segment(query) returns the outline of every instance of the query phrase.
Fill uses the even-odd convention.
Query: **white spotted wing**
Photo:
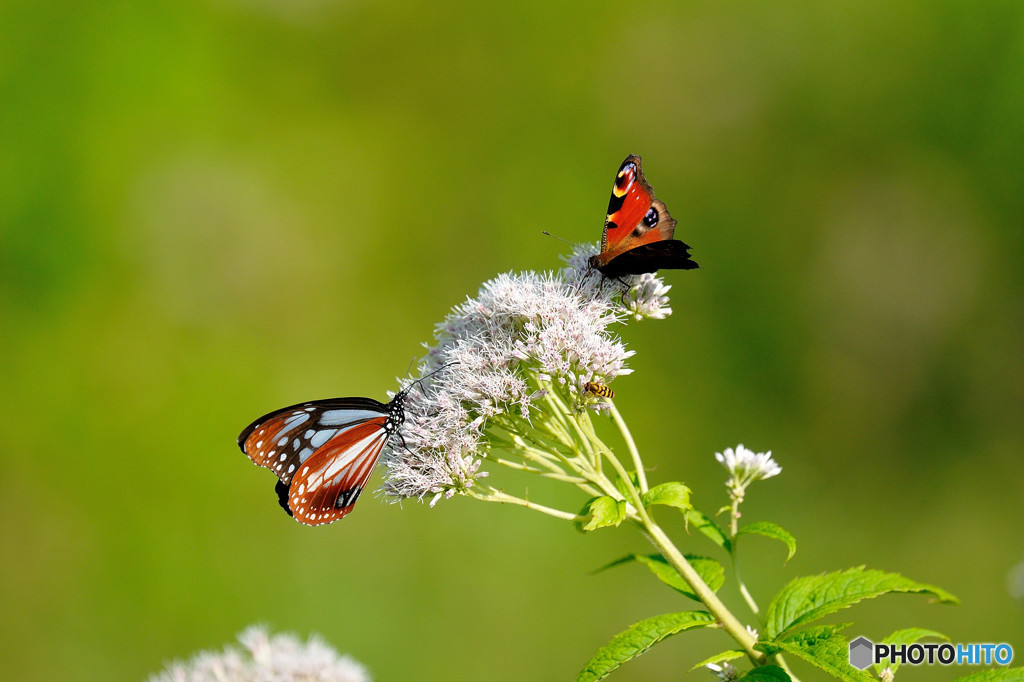
[[[280,409],[265,415],[243,430],[238,439],[239,448],[256,464],[272,470],[279,478],[277,488],[282,506],[300,522],[310,525],[321,525],[340,519],[350,512],[366,484],[390,436],[402,424],[405,393],[401,392],[388,404],[365,398],[340,398],[307,402]]]

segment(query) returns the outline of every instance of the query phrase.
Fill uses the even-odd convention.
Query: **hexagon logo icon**
[[[874,644],[866,638],[862,636],[850,642],[849,649],[849,663],[855,668],[859,670],[863,670],[870,666],[873,662],[873,654]]]

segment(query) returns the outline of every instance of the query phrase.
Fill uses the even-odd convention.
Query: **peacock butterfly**
[[[700,267],[690,257],[688,244],[673,238],[676,222],[670,215],[663,202],[654,198],[654,190],[647,182],[642,171],[640,157],[630,154],[621,165],[614,181],[602,237],[600,253],[590,258],[589,264],[607,277],[618,277],[655,272],[660,269],[694,269]]]

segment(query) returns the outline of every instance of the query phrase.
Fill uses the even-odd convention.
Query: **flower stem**
[[[631,502],[636,507],[639,522],[648,538],[659,550],[664,558],[672,565],[694,591],[696,595],[718,621],[726,632],[741,646],[748,657],[755,665],[762,665],[767,657],[753,648],[756,641],[746,629],[704,581],[685,557],[647,513],[639,493],[630,480],[627,473],[615,457],[609,453],[605,456],[622,478],[632,498]]]
[[[545,471],[539,468],[511,460],[500,458],[495,458],[494,461],[498,464],[513,469],[537,474],[544,477],[565,482],[571,483],[580,487],[587,485],[587,479],[580,477],[567,474],[561,472]],[[596,489],[592,492],[596,495]]]
[[[627,426],[614,404],[610,402],[610,412],[613,419],[617,426],[632,457],[641,494],[645,494],[648,490],[648,486],[642,461],[635,443]]]
[[[721,624],[724,630],[741,646],[748,657],[756,666],[765,663],[766,655],[752,648],[756,641],[746,629],[703,580],[693,567],[671,541],[661,528],[650,519],[645,510],[641,510],[641,521],[648,537],[672,566],[677,570],[701,601]]]
[[[468,490],[468,494],[476,499],[492,502],[507,503],[518,505],[533,510],[541,512],[559,519],[570,521],[575,521],[584,520],[585,518],[578,515],[531,502],[528,500],[513,496],[491,487],[487,492],[483,494],[472,490]]]
[[[760,611],[756,602],[746,586],[741,576],[736,562],[734,557],[733,564],[733,570],[739,587],[739,591],[754,615],[760,619]]]

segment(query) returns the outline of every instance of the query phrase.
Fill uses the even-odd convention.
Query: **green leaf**
[[[626,662],[644,653],[654,645],[670,636],[686,630],[707,627],[714,624],[715,620],[710,614],[702,611],[693,611],[661,615],[640,621],[617,635],[606,645],[600,649],[577,676],[577,682],[594,682],[602,679]]]
[[[579,515],[588,518],[573,522],[579,532],[586,532],[609,526],[618,526],[625,517],[626,505],[624,501],[615,499],[609,496],[601,496],[590,499],[584,506]]]
[[[661,555],[644,555],[634,554],[632,558],[648,567],[662,582],[694,600],[699,601],[698,597],[674,567],[670,564]],[[686,556],[686,558],[705,583],[715,592],[721,587],[725,579],[725,569],[718,561],[701,557]]]
[[[632,494],[629,488],[630,483],[635,491],[639,491],[639,482],[638,477],[635,471],[628,472],[629,480],[629,485],[624,479],[616,477],[615,482],[615,486],[622,496],[623,499],[632,501]]]
[[[950,641],[949,637],[936,631],[920,628],[909,628],[905,629],[897,630],[882,640],[882,643],[889,644],[909,644],[917,642],[925,638],[929,637],[948,642]]]
[[[881,643],[897,645],[904,644],[911,644],[919,641],[922,639],[929,637],[948,642],[949,638],[944,634],[931,630],[920,628],[909,628],[896,631],[883,639]],[[879,672],[886,667],[891,667],[894,673],[899,668],[900,662],[890,664],[888,661],[882,661],[874,664],[875,670]]]
[[[937,587],[912,581],[897,574],[874,570],[867,570],[862,566],[842,571],[815,576],[802,577],[795,579],[782,589],[769,606],[766,615],[766,635],[768,639],[775,639],[795,628],[812,622],[826,615],[848,607],[860,601],[891,592],[916,593],[927,593],[944,603],[958,603],[957,599],[951,594]]]
[[[788,549],[787,562],[792,558],[796,550],[796,542],[794,536],[776,524],[769,522],[755,522],[738,529],[737,534],[737,538],[741,535],[750,534],[754,534],[778,540],[784,543]]]
[[[713,559],[691,555],[685,555],[691,565],[713,592],[717,592],[721,588],[725,581],[725,570],[721,563]],[[683,593],[694,599],[698,597],[688,589]]]
[[[980,671],[958,678],[954,682],[1024,682],[1024,668],[1003,668],[1001,669],[996,669]]]
[[[781,668],[774,665],[765,665],[754,668],[741,676],[738,679],[747,682],[790,682],[792,678]]]
[[[838,633],[850,624],[817,627],[806,629],[769,643],[763,647],[759,644],[754,647],[760,650],[773,651],[780,650],[803,660],[836,678],[845,682],[875,682],[875,678],[866,670],[858,670],[849,664],[849,644],[846,637]]]
[[[720,528],[707,516],[701,512],[695,509],[690,509],[687,513],[687,523],[694,526],[702,533],[716,544],[731,553],[732,547],[730,540]]]
[[[754,648],[770,655],[784,651],[783,644],[790,643],[814,642],[832,637],[852,625],[852,623],[841,623],[809,628],[785,635],[777,640],[766,640],[755,643]]]
[[[630,554],[605,566],[601,570],[632,561],[638,562],[644,565],[660,580],[668,586],[693,599],[699,601],[698,597],[674,567],[670,564],[661,555],[655,554],[650,555]],[[725,571],[723,566],[715,560],[702,557],[687,555],[686,558],[705,583],[715,592],[724,584],[725,577]]]
[[[721,652],[702,661],[693,666],[690,670],[691,672],[697,669],[713,663],[716,664],[744,657],[746,653],[742,650],[736,649],[732,649]]]
[[[685,511],[691,509],[690,500],[691,490],[680,482],[665,482],[650,489],[643,495],[642,500],[645,508],[655,505],[664,505],[677,508]]]

